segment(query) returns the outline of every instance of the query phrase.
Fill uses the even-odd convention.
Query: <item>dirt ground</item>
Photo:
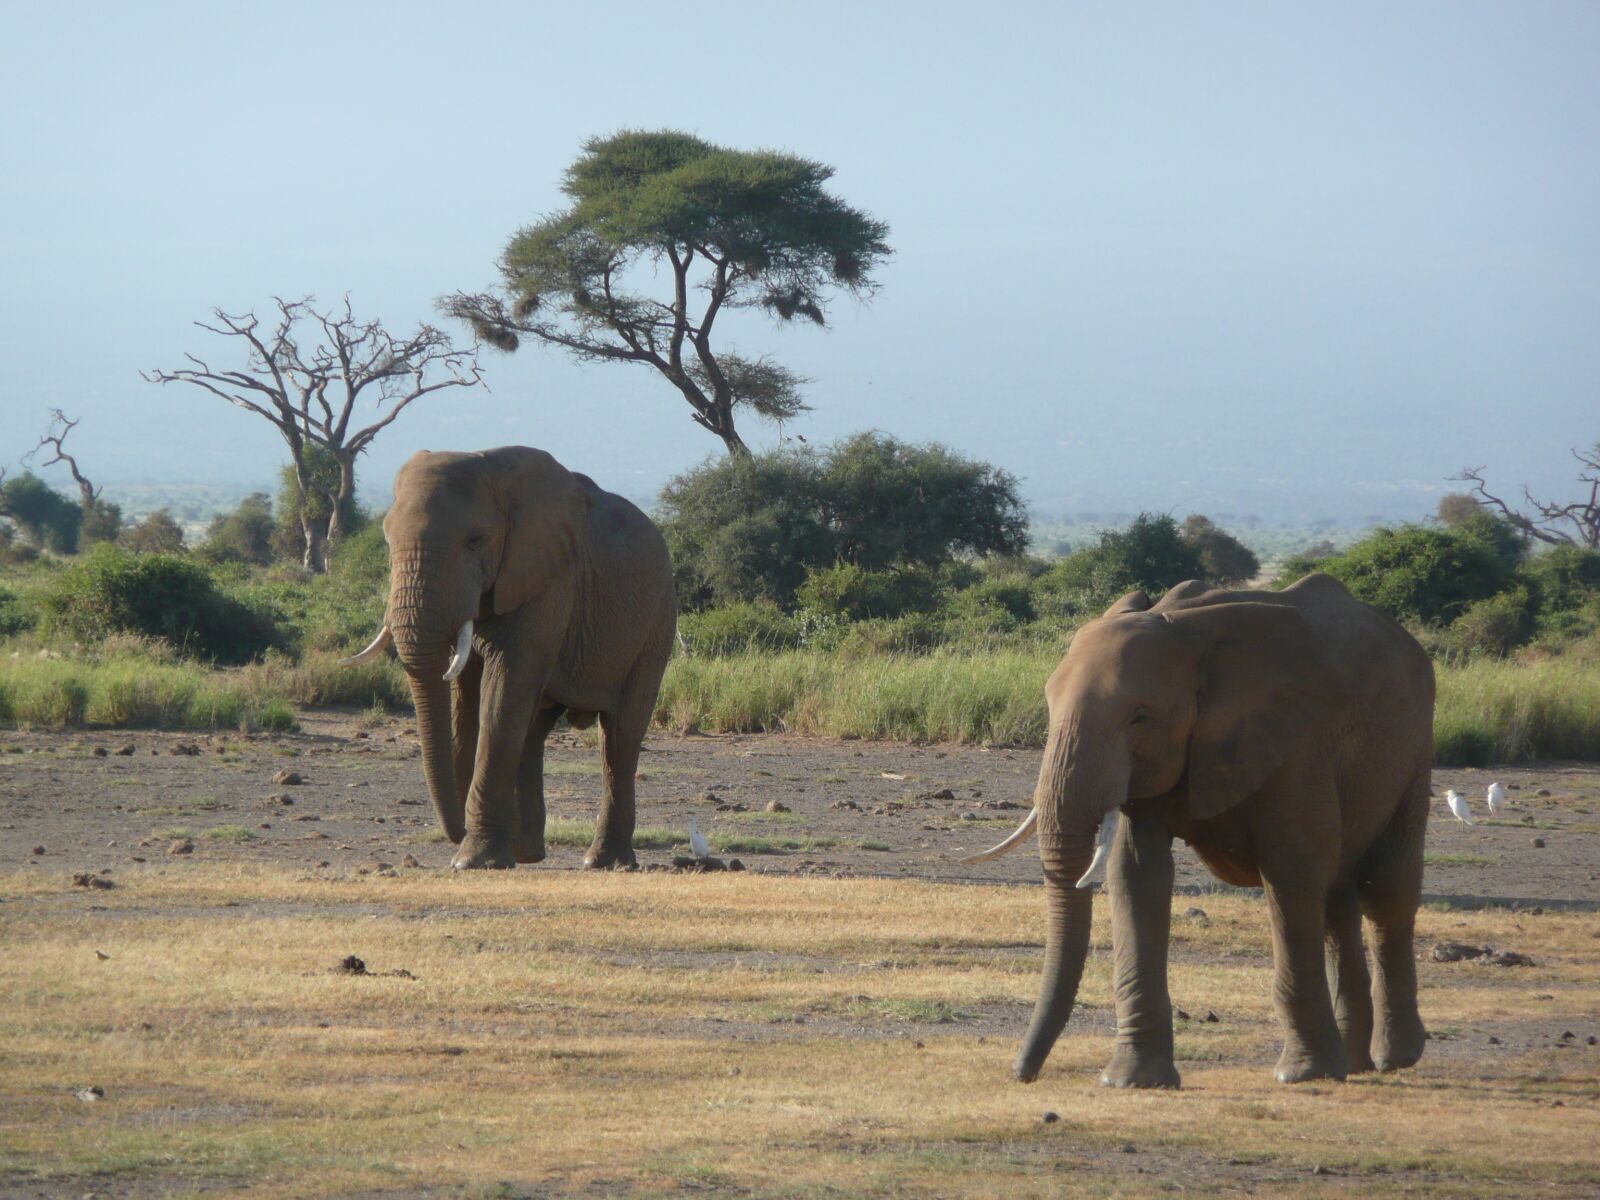
[[[128,872],[178,861],[250,861],[337,871],[403,868],[408,855],[423,867],[447,866],[450,849],[438,833],[424,784],[414,724],[397,716],[378,726],[358,713],[305,713],[295,734],[11,733],[0,735],[0,863],[89,872]],[[1001,840],[1025,814],[1040,758],[1039,751],[832,741],[771,735],[677,736],[653,733],[639,769],[639,827],[686,834],[691,813],[715,847],[725,838],[742,839],[727,852],[755,871],[1021,884],[1038,881],[1039,867],[1031,845],[1000,860],[965,868],[957,858]],[[1600,908],[1600,765],[1551,763],[1536,766],[1437,770],[1425,885],[1428,898],[1472,907],[1486,903]],[[572,732],[554,734],[547,750],[548,810],[552,821],[593,821],[600,789],[599,751]],[[1210,890],[1213,878],[1180,843],[1176,869],[1179,890]],[[1471,828],[1452,819],[1442,797],[1452,787],[1472,799],[1479,823]],[[582,846],[554,844],[539,871],[580,869]],[[1482,798],[1491,779],[1509,788],[1510,812],[1489,819]],[[644,868],[671,863],[672,846],[640,848]],[[185,837],[194,847],[186,856],[168,854]],[[299,774],[299,783],[273,782],[285,770]]]
[[[1279,1089],[1267,1081],[1275,1046],[1261,905],[1235,895],[1176,902],[1174,1002],[1188,1101],[1108,1093],[1091,1085],[1113,1031],[1100,975],[1038,1090],[1016,1088],[1003,1068],[1028,1019],[1043,932],[1034,848],[970,868],[956,860],[1003,838],[1026,813],[1040,752],[754,736],[651,736],[640,766],[640,866],[667,871],[692,816],[722,855],[776,878],[622,880],[577,873],[600,790],[599,750],[577,733],[558,733],[546,753],[552,844],[547,862],[476,882],[468,909],[428,801],[411,721],[313,711],[296,734],[0,733],[0,923],[30,949],[0,967],[41,1009],[12,1015],[12,1069],[0,1091],[0,1196],[331,1195],[594,1195],[683,1189],[715,1194],[993,1195],[996,1170],[1016,1195],[1056,1195],[1069,1170],[1078,1195],[1098,1176],[1118,1195],[1178,1190],[1274,1195],[1341,1192],[1592,1195],[1596,1175],[1548,1113],[1581,1123],[1593,1115],[1600,1018],[1591,984],[1600,897],[1600,764],[1436,771],[1425,894],[1437,906],[1424,914],[1418,947],[1431,1045],[1418,1070],[1330,1089]],[[623,1131],[639,1116],[612,1107],[690,1104],[681,1147],[640,1156],[624,1182],[597,1176],[588,1149],[557,1148],[541,1176],[517,1158],[533,1126],[486,1110],[550,1088],[551,1063],[603,1062],[616,1048],[587,1042],[596,1019],[608,1038],[625,1026],[638,1034],[640,1093],[574,1067],[572,1097]],[[380,1184],[308,1186],[315,1169],[277,1157],[274,1129],[323,1121],[324,1108],[346,1114],[351,1138],[389,1137],[371,1149]],[[427,1170],[407,1163],[415,1127],[375,1103],[373,1090],[405,1096],[406,1120],[443,1123],[517,1183],[419,1185]],[[794,1112],[830,1114],[827,1137],[791,1131],[773,1145],[810,1183],[783,1183],[759,1158],[730,1167],[745,1120],[790,1121]],[[334,1001],[328,965],[354,945],[372,964],[387,1007],[353,1010]],[[1521,971],[1433,961],[1432,946],[1455,939],[1529,952],[1538,964]],[[1429,1129],[1455,1104],[1498,1132],[1478,1161]],[[903,929],[884,911],[867,927],[854,914],[924,881],[1013,886],[929,889]],[[549,946],[530,956],[520,921],[530,904],[597,927],[579,938],[548,922]],[[763,927],[769,890],[813,906],[809,919]],[[462,1073],[475,1107],[410,1112]],[[1177,887],[1190,895],[1219,889],[1180,844]],[[1309,1139],[1290,1122],[1336,1107],[1345,1123]],[[1455,822],[1442,799],[1450,787],[1473,799],[1478,825]],[[1511,810],[1489,819],[1481,799],[1491,779],[1508,786]],[[231,1055],[283,1074],[255,1093]],[[872,1064],[866,1091],[832,1083],[856,1061]],[[475,937],[418,915],[471,913]],[[96,989],[100,965],[127,978],[127,996]],[[102,1077],[112,1099],[88,1104],[71,1089]],[[926,1172],[972,1171],[963,1188],[926,1184]],[[1162,1130],[1168,1108],[1196,1124],[1179,1138]],[[1419,1130],[1369,1147],[1386,1120]],[[538,1133],[554,1146],[572,1133],[560,1120]],[[194,937],[223,920],[236,941]],[[796,1085],[791,1060],[825,1064]],[[504,1043],[539,1049],[532,1058],[500,1055]],[[324,1063],[306,1084],[296,1054]],[[183,1099],[204,1078],[215,1096]]]

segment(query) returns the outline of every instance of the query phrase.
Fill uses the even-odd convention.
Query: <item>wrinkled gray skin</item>
[[[675,607],[670,559],[660,532],[637,507],[533,448],[508,447],[476,453],[418,453],[401,468],[384,526],[392,561],[387,630],[410,680],[422,739],[427,783],[444,831],[459,846],[451,864],[458,869],[503,868],[544,859],[543,749],[545,737],[563,712],[579,727],[601,720],[605,795],[585,866],[606,867],[634,863],[635,775],[639,753],[675,635]],[[468,620],[475,621],[471,658],[453,684],[443,680],[459,630]]]
[[[1285,1039],[1275,1078],[1291,1082],[1412,1066],[1424,1051],[1411,939],[1420,894],[1432,755],[1433,671],[1421,646],[1390,617],[1354,599],[1334,578],[1314,574],[1282,592],[1209,591],[1194,581],[1177,586],[1153,607],[1143,593],[1132,593],[1080,630],[1047,685],[1050,732],[1035,797],[1049,911],[1046,964],[1040,998],[1014,1070],[1024,1082],[1035,1079],[1071,1012],[1088,948],[1091,892],[1073,886],[1090,862],[1096,828],[1115,809],[1124,815],[1108,860],[1117,1019],[1116,1049],[1100,1080],[1118,1087],[1178,1087],[1167,971],[1175,835],[1191,845],[1213,873],[1230,884],[1265,888],[1272,937],[1275,1003]],[[1370,978],[1362,935],[1363,914],[1374,929],[1375,978]]]

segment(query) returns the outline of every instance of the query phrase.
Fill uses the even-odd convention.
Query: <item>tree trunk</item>
[[[340,476],[337,494],[331,498],[331,513],[329,519],[326,539],[329,544],[335,543],[348,532],[347,527],[353,513],[355,489],[355,472],[353,460],[337,456]]]

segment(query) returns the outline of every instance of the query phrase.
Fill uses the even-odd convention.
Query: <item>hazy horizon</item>
[[[398,330],[435,316],[436,296],[493,283],[495,257],[516,228],[562,206],[558,179],[590,135],[673,126],[731,146],[787,149],[835,166],[834,191],[889,224],[894,252],[873,303],[837,302],[827,331],[740,317],[725,332],[745,355],[768,354],[810,378],[811,412],[787,428],[815,444],[871,427],[910,441],[935,440],[1013,471],[1037,514],[1156,511],[1254,514],[1275,525],[1424,517],[1461,467],[1484,465],[1502,494],[1571,495],[1576,471],[1568,447],[1594,444],[1600,295],[1599,7],[1579,3],[1354,5],[1315,10],[1268,5],[993,5],[976,24],[969,6],[819,4],[780,13],[704,5],[706,37],[682,13],[623,2],[595,21],[575,9],[481,4],[469,22],[420,5],[275,7],[272,19],[190,3],[12,12],[1,59],[0,198],[0,464],[15,470],[57,406],[83,419],[70,445],[95,481],[270,486],[287,453],[266,423],[188,388],[146,385],[137,372],[227,347],[191,325],[215,308],[265,310],[274,295],[340,300]],[[414,450],[538,444],[617,491],[648,502],[666,478],[722,451],[660,377],[640,368],[578,364],[532,345],[513,356],[484,354],[491,393],[445,393],[406,412],[363,462],[362,494],[381,507],[394,469]],[[755,446],[776,445],[776,431],[747,417],[741,429]]]

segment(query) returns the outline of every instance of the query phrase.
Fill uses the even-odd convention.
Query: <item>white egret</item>
[[[1492,782],[1487,789],[1486,800],[1488,809],[1491,815],[1498,815],[1506,806],[1506,790],[1500,782]]]
[[[1446,799],[1449,809],[1456,819],[1466,824],[1471,825],[1475,824],[1471,814],[1468,802],[1464,796],[1451,789],[1446,791]]]
[[[691,850],[696,858],[703,859],[710,857],[711,849],[708,843],[698,829],[694,814],[691,814],[689,835]]]

